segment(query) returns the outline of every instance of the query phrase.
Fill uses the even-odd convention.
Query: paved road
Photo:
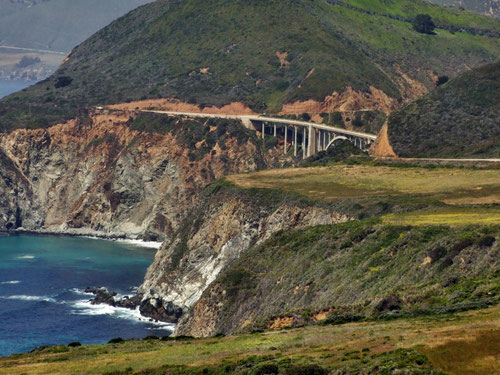
[[[452,158],[448,159],[442,158],[398,158],[396,159],[392,157],[376,157],[379,159],[391,160],[410,161],[420,161],[443,162],[500,162],[500,159],[494,158],[488,159],[460,158]]]
[[[181,112],[153,110],[142,110],[142,112],[154,113],[171,115],[206,118],[219,118],[253,121],[260,121],[305,127],[313,126],[311,127],[322,130],[331,131],[341,134],[362,138],[373,141],[378,137],[373,134],[351,131],[344,129],[316,123],[291,119],[270,117],[255,115],[235,115],[213,114]]]
[[[332,131],[361,138],[368,139],[372,141],[376,140],[377,136],[372,134],[351,131],[344,129],[333,127],[327,125],[297,120],[254,115],[235,115],[213,114],[198,113],[150,110],[142,110],[142,112],[157,113],[162,114],[184,116],[206,118],[220,118],[240,120],[247,120],[262,121],[307,127],[312,126],[317,129]],[[413,161],[449,162],[500,162],[500,159],[495,158],[487,159],[482,159],[466,158],[462,159],[458,158],[445,159],[441,158],[400,158],[396,159],[392,158],[377,157],[377,158],[390,160]]]
[[[67,52],[63,52],[47,50],[34,49],[30,48],[25,48],[12,46],[0,45],[0,48],[18,50],[23,51],[27,51],[43,53],[57,54],[66,56],[68,54]]]

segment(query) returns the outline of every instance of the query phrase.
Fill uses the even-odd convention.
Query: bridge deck
[[[193,117],[210,118],[220,118],[240,120],[255,121],[274,123],[304,127],[312,127],[319,130],[334,132],[340,134],[368,140],[372,141],[376,140],[377,136],[372,134],[352,131],[317,123],[297,120],[281,118],[253,115],[234,115],[212,114],[199,113],[177,112],[171,111],[149,110],[142,110],[141,112],[155,113],[162,114]]]

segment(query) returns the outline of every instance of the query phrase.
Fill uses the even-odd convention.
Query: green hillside
[[[436,157],[448,157],[452,156],[484,158],[489,157],[500,157],[500,63],[495,63],[468,72],[440,87],[426,96],[406,106],[391,116],[389,120],[389,139],[396,153],[401,156]]]
[[[76,347],[58,346],[37,348],[30,353],[14,355],[0,359],[0,374],[16,375],[27,374],[56,374],[157,375],[212,375],[235,374],[247,375],[264,374],[298,375],[393,374],[418,375],[492,375],[498,367],[498,353],[500,349],[499,307],[433,318],[429,317],[366,323],[353,323],[346,325],[320,325],[312,327],[262,332],[236,336],[196,339],[188,337],[177,338],[149,336],[143,340],[117,340],[105,345],[89,345]]]
[[[50,78],[23,92],[11,96],[0,102],[0,128],[45,126],[66,117],[73,117],[80,107],[152,98],[171,97],[202,105],[220,105],[240,100],[259,112],[279,110],[284,103],[310,99],[321,100],[334,91],[343,91],[348,85],[359,91],[368,91],[371,85],[381,90],[391,98],[402,101],[414,87],[408,78],[431,89],[434,85],[430,72],[452,76],[468,67],[494,61],[500,58],[500,39],[483,36],[439,30],[435,36],[416,33],[410,23],[379,14],[371,14],[323,0],[245,1],[213,0],[160,0],[133,11],[96,34],[74,50],[65,64]],[[500,32],[500,24],[490,18],[441,8],[419,1],[398,0],[390,3],[378,1],[374,2],[348,1],[354,5],[372,11],[381,10],[410,18],[421,12],[431,13],[442,24]],[[281,64],[276,53],[287,53],[286,62]]]
[[[314,313],[327,310],[327,321],[338,323],[362,320],[368,317],[384,318],[458,311],[498,303],[499,270],[498,247],[494,246],[498,231],[492,227],[477,227],[459,228],[423,226],[419,227],[377,225],[376,221],[357,222],[342,225],[316,227],[280,234],[263,245],[249,250],[218,279],[218,283],[204,293],[203,303],[217,306],[216,332],[231,333],[244,329],[269,327],[279,317],[293,316],[296,322],[314,322]],[[223,297],[217,294],[216,289],[226,291]],[[463,267],[460,262],[464,262],[469,266]],[[246,327],[240,325],[245,321]]]

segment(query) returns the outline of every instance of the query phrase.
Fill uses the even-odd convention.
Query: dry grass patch
[[[444,201],[453,200],[460,204],[477,202],[486,203],[493,203],[500,200],[500,174],[498,170],[480,170],[453,168],[402,168],[386,166],[350,165],[336,165],[329,167],[295,168],[263,171],[239,175],[227,176],[229,181],[243,188],[273,188],[296,192],[310,198],[331,201],[345,198],[374,196],[381,195],[415,195],[430,196]]]
[[[462,375],[487,374],[498,374],[500,371],[500,330],[487,330],[468,340],[454,340],[438,346],[425,350],[425,353],[431,361],[433,365],[451,374]]]
[[[187,341],[128,341],[120,344],[84,346],[57,353],[44,352],[18,355],[0,359],[0,374],[94,374],[131,368],[137,370],[165,365],[182,365],[197,366],[216,365],[228,360],[237,361],[251,356],[278,355],[277,359],[290,358],[300,356],[310,358],[324,366],[337,368],[358,360],[350,357],[345,362],[345,353],[357,351],[363,354],[363,349],[369,348],[369,355],[362,357],[369,360],[370,356],[402,348],[412,348],[419,345],[424,347],[420,350],[428,356],[437,368],[445,369],[450,374],[493,374],[495,369],[500,367],[498,346],[500,342],[500,306],[458,314],[454,316],[348,324],[337,326],[318,326],[229,337]],[[465,372],[469,367],[472,372]]]
[[[424,225],[448,225],[452,226],[467,225],[496,225],[500,224],[500,208],[458,208],[435,211],[423,211],[401,214],[392,214],[386,215],[382,218],[384,224],[409,225],[415,226]]]

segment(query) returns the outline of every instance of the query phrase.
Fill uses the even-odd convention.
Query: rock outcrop
[[[319,323],[339,324],[374,318],[380,319],[461,311],[498,304],[500,296],[495,290],[499,282],[500,230],[491,226],[487,235],[484,227],[467,228],[461,227],[434,227],[431,236],[429,227],[385,226],[369,220],[283,231],[274,235],[270,239],[247,250],[235,261],[230,264],[204,292],[195,305],[181,318],[176,327],[175,335],[208,337],[220,334],[228,335],[265,329],[279,329]]]
[[[272,159],[252,132],[245,129],[237,122],[224,121],[219,129],[215,120],[210,124],[182,119],[172,120],[171,128],[154,131],[134,130],[133,113],[124,111],[101,111],[46,129],[23,129],[0,135],[0,230],[24,229],[33,231],[110,236],[122,236],[160,241],[171,237],[196,200],[197,193],[212,180],[227,174],[254,170],[272,163]],[[213,138],[212,143],[207,144],[206,137]]]
[[[198,302],[202,294],[218,276],[222,272],[252,246],[266,240],[274,233],[307,226],[338,223],[350,220],[348,216],[337,212],[330,207],[305,203],[294,196],[278,193],[274,196],[269,196],[270,192],[254,191],[244,191],[224,186],[220,192],[210,192],[219,189],[211,186],[207,190],[199,204],[186,219],[170,242],[164,244],[157,254],[153,264],[149,268],[143,284],[138,290],[144,299],[140,309],[144,315],[163,320],[160,316],[165,303],[172,303],[186,312]],[[152,306],[148,306],[147,301],[151,301]]]

